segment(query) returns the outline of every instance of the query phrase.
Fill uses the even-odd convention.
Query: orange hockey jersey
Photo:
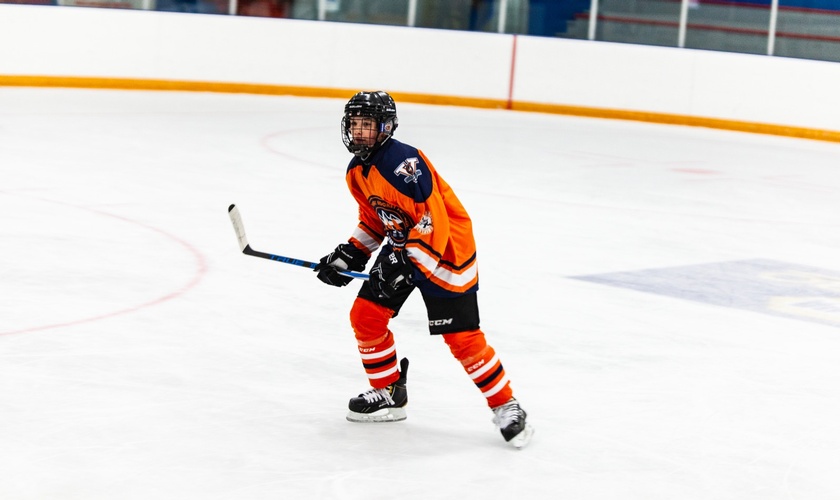
[[[429,160],[420,150],[390,138],[366,163],[356,157],[349,164],[346,175],[347,184],[359,207],[359,223],[349,242],[372,254],[386,238],[390,244],[407,252],[415,268],[414,282],[423,293],[439,296],[448,296],[477,291],[478,279],[475,244],[470,217],[448,184],[439,176]]]

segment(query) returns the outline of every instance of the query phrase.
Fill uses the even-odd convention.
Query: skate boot
[[[400,363],[401,373],[400,378],[394,383],[382,389],[371,389],[361,394],[357,397],[351,398],[349,402],[349,411],[346,418],[352,422],[365,423],[392,422],[406,420],[405,407],[408,401],[406,386],[406,380],[408,364],[408,360],[404,357]]]
[[[500,406],[493,408],[494,416],[493,421],[500,430],[506,442],[518,449],[522,448],[528,444],[534,432],[533,428],[526,420],[527,414],[520,406],[516,399],[511,398],[508,402]]]

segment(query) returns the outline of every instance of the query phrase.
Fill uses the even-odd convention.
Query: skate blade
[[[360,413],[349,411],[346,417],[347,421],[358,423],[370,423],[395,422],[405,420],[407,416],[404,408],[385,408],[372,413]]]
[[[530,442],[535,430],[530,424],[526,423],[525,428],[518,434],[511,439],[508,443],[512,446],[517,449],[522,449]]]

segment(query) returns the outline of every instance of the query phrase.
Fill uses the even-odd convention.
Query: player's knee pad
[[[444,340],[455,358],[467,363],[474,359],[481,357],[486,349],[487,345],[484,334],[480,329],[447,334],[443,335]]]
[[[388,333],[388,324],[395,311],[388,308],[362,298],[357,298],[352,307],[350,313],[350,319],[351,325],[360,344],[377,341]]]

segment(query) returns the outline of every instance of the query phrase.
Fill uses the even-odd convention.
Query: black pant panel
[[[393,317],[396,317],[402,306],[415,288],[414,286],[410,286],[397,289],[393,296],[389,298],[381,298],[376,296],[368,282],[366,280],[362,285],[357,296],[388,308],[394,311]]]
[[[479,312],[476,293],[469,293],[453,297],[442,297],[422,295],[426,306],[429,322],[429,330],[432,335],[443,334],[474,330],[479,329]]]

